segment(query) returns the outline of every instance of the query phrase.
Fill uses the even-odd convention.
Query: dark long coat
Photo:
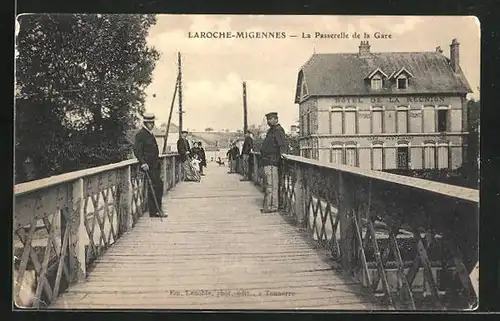
[[[141,165],[147,163],[151,169],[155,169],[160,167],[159,151],[156,139],[155,139],[154,135],[144,128],[143,128],[135,135],[134,152],[136,157]]]
[[[177,142],[177,150],[180,156],[180,158],[182,162],[186,161],[189,157],[187,153],[187,152],[191,153],[191,149],[189,143],[187,139],[179,138],[179,140]]]

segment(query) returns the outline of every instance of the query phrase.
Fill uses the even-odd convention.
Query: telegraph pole
[[[181,135],[183,128],[183,120],[182,99],[182,79],[181,58],[181,54],[182,53],[178,52],[178,96],[179,112],[178,110],[179,116],[179,137],[181,137]]]
[[[244,113],[243,111],[244,119],[244,126],[243,130],[244,134],[246,134],[248,130],[247,113],[247,99],[246,86],[246,82],[243,82],[243,105]]]

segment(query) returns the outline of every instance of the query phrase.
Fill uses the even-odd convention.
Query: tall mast
[[[181,133],[183,129],[183,120],[182,99],[182,77],[181,58],[181,54],[182,53],[178,52],[178,94],[179,114],[179,138],[181,135]]]
[[[244,112],[243,110],[244,120],[244,126],[243,130],[244,134],[246,134],[248,130],[247,113],[247,99],[246,86],[246,82],[243,82],[243,106]]]

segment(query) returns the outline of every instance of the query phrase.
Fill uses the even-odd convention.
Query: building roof
[[[461,69],[455,73],[452,69],[449,59],[439,52],[386,52],[384,53],[370,53],[368,57],[361,57],[356,53],[324,54],[313,54],[300,70],[298,74],[297,88],[295,102],[300,102],[300,91],[304,79],[309,96],[367,95],[388,94],[408,94],[455,93],[466,94],[472,91]],[[373,90],[364,79],[378,68],[388,75],[398,72],[404,67],[413,76],[408,86],[404,91],[398,90],[394,87],[385,87],[381,90]]]

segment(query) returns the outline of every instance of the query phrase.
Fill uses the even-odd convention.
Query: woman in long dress
[[[201,176],[199,171],[200,165],[200,160],[198,154],[194,154],[192,159],[191,160],[191,169],[194,177],[196,181],[200,182],[201,180]]]

